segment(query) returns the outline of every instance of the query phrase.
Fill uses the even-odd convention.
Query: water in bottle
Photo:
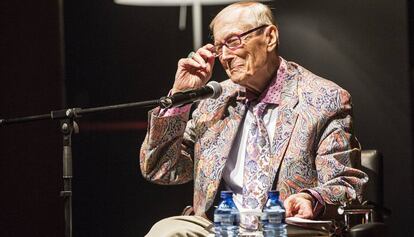
[[[279,199],[279,191],[268,191],[268,199],[263,209],[263,212],[261,220],[263,232],[263,237],[287,237],[287,232],[285,220],[285,210],[283,204]]]
[[[237,237],[239,232],[240,214],[232,198],[233,193],[230,191],[221,191],[221,200],[217,208],[214,213],[214,217],[215,237]]]

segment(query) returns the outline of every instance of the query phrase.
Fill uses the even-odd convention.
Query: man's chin
[[[245,73],[241,73],[236,71],[233,71],[229,76],[232,81],[237,84],[243,85],[243,82],[245,82],[247,78],[247,75]]]
[[[245,78],[241,77],[236,77],[232,76],[231,78],[230,76],[230,80],[236,84],[238,84],[244,86],[245,82]]]

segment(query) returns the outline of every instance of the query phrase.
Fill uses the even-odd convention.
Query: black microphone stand
[[[83,109],[81,108],[75,108],[52,111],[48,114],[37,115],[31,116],[7,119],[0,119],[0,126],[11,124],[22,123],[48,119],[57,120],[59,119],[61,125],[60,129],[63,136],[63,190],[59,193],[64,199],[65,231],[65,237],[72,237],[72,180],[73,176],[72,167],[72,145],[71,140],[73,132],[78,134],[79,130],[76,119],[81,117],[81,115],[96,113],[135,107],[138,108],[142,108],[160,106],[164,108],[167,106],[163,103],[164,97],[158,100],[154,100],[122,104]]]

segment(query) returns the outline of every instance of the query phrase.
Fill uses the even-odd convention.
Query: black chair
[[[383,207],[383,157],[381,153],[376,150],[362,150],[361,155],[361,170],[368,174],[369,178],[369,181],[365,191],[364,196],[365,201],[369,200],[370,201],[377,204],[379,206]]]
[[[364,199],[362,205],[345,205],[338,208],[338,213],[344,216],[346,231],[350,237],[367,237],[374,236],[378,237],[387,236],[387,230],[386,226],[383,222],[384,218],[390,215],[392,212],[383,206],[383,158],[381,153],[376,150],[362,150],[361,155],[361,161],[358,168],[367,173],[370,178],[364,193]]]

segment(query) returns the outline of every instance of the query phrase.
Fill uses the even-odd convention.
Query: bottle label
[[[274,211],[270,211],[268,212],[264,212],[261,217],[262,222],[266,223],[275,224],[285,224],[285,213],[283,212]]]
[[[279,215],[269,215],[268,218],[268,222],[274,224],[286,223],[285,222],[285,218],[283,216]]]
[[[231,214],[233,215],[225,214],[215,214],[214,217],[214,221],[216,224],[227,225],[239,225],[239,219],[237,215]]]

